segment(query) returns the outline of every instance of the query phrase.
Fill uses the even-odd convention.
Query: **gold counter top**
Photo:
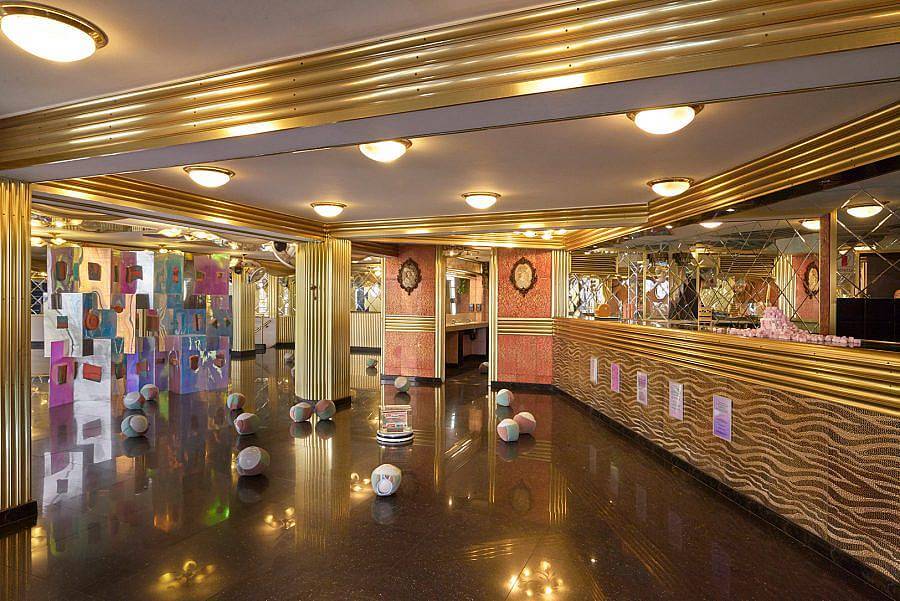
[[[445,330],[447,333],[452,332],[475,329],[484,328],[488,327],[488,321],[475,321],[473,322],[461,322],[452,324],[446,323]]]

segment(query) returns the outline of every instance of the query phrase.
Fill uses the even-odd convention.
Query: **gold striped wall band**
[[[552,336],[554,332],[554,322],[553,318],[509,318],[499,317],[497,321],[497,328],[498,334],[505,335],[529,335]]]
[[[435,359],[434,376],[443,382],[446,367],[445,358],[446,335],[445,331],[447,303],[446,259],[443,253],[443,247],[439,245],[434,247],[435,255],[435,314],[434,327],[435,331],[434,350]]]
[[[0,119],[0,169],[240,136],[556,90],[813,55],[894,43],[900,36],[900,18],[894,0],[723,0],[716,2],[619,3],[593,0],[563,3],[500,15],[133,91]]]
[[[695,369],[829,401],[900,416],[900,358],[893,352],[837,347],[760,339],[746,339],[736,336],[627,324],[574,319],[556,319],[556,337],[579,342],[598,344],[624,352],[639,353]]]
[[[405,315],[384,315],[384,327],[386,332],[435,332],[435,316]]]

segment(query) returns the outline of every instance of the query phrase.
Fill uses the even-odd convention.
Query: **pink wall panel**
[[[551,280],[551,252],[546,250],[520,249],[498,249],[498,275],[499,279],[498,296],[498,317],[541,317],[545,318],[551,316],[552,291]],[[534,287],[524,296],[515,289],[510,280],[510,273],[514,264],[522,257],[526,258],[535,266],[537,281]]]
[[[435,312],[435,257],[436,247],[419,245],[400,246],[400,252],[398,257],[386,257],[385,262],[385,274],[386,313],[392,315],[426,315],[433,316]],[[413,259],[419,266],[422,279],[418,287],[410,294],[400,287],[397,277],[400,265],[409,258]]]
[[[385,332],[385,364],[383,373],[390,375],[400,375],[418,377],[435,377],[434,368],[434,333],[422,332]]]
[[[552,336],[509,335],[504,334],[498,336],[498,381],[540,384],[551,384],[553,376],[553,343]]]

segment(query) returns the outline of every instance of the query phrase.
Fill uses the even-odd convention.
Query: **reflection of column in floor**
[[[434,388],[434,447],[434,489],[436,493],[440,493],[444,484],[445,462],[444,450],[446,438],[446,434],[444,426],[445,407],[444,386],[441,385]]]
[[[495,501],[497,469],[496,445],[497,441],[496,423],[497,423],[495,395],[494,391],[489,391],[485,401],[487,405],[486,411],[487,417],[486,421],[487,435],[488,485],[488,501],[492,506]]]
[[[231,384],[230,392],[238,392],[244,394],[249,402],[255,398],[256,390],[255,386],[256,368],[256,361],[255,357],[249,357],[245,358],[233,358],[231,364],[231,374],[230,378]]]
[[[4,537],[0,539],[0,557],[4,557],[6,561],[0,563],[0,599],[26,599],[26,576],[31,572],[31,548],[33,535],[42,535],[42,530],[39,526],[30,530],[26,529]]]
[[[564,522],[567,511],[567,482],[565,476],[555,465],[551,458],[550,471],[549,512],[551,525],[558,525]]]

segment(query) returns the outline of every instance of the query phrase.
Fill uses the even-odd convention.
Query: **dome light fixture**
[[[715,229],[721,226],[723,222],[715,221],[707,221],[705,222],[701,222],[700,225],[705,228],[708,229]]]
[[[672,197],[677,196],[685,192],[692,186],[694,182],[691,178],[679,177],[667,177],[649,181],[647,184],[655,194],[665,197]]]
[[[310,205],[319,216],[327,218],[334,218],[341,214],[346,206],[345,204],[336,202],[315,202]]]
[[[821,223],[819,219],[809,219],[801,221],[801,226],[810,231],[820,231]]]
[[[411,141],[407,139],[394,139],[388,140],[359,144],[358,148],[366,157],[375,161],[385,163],[393,162],[403,156],[412,145]]]
[[[56,62],[72,62],[86,59],[99,49],[107,45],[109,40],[106,34],[94,24],[76,15],[50,6],[29,2],[0,2],[0,29],[9,40],[27,52],[40,58]]]
[[[462,196],[468,205],[475,209],[484,210],[493,206],[500,197],[500,194],[491,192],[469,192],[462,194]]]
[[[235,175],[233,171],[223,168],[211,166],[188,166],[183,169],[193,181],[199,185],[209,188],[218,188],[228,183]]]
[[[664,135],[673,133],[682,129],[692,122],[697,114],[702,110],[703,104],[680,106],[666,108],[650,109],[627,113],[627,117],[633,121],[641,130],[654,135]]]
[[[879,214],[884,208],[878,204],[868,204],[864,205],[860,205],[846,208],[848,214],[856,218],[861,219],[869,218]]]

